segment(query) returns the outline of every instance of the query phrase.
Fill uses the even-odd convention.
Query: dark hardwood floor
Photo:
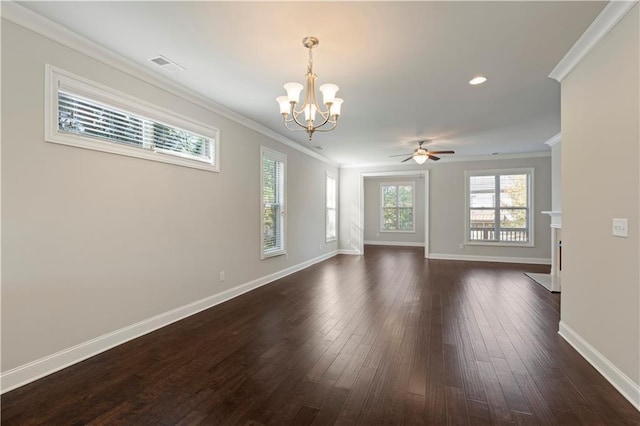
[[[365,256],[338,256],[99,355],[2,396],[2,424],[252,425],[443,424],[640,425],[640,414],[557,334],[560,296],[546,291],[522,273],[549,271],[545,266],[427,260],[422,258],[422,249],[367,246]]]

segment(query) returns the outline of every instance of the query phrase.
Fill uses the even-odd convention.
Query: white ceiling
[[[262,2],[25,2],[20,4],[74,31],[309,148],[322,147],[321,154],[343,165],[397,163],[403,159],[389,155],[411,153],[417,139],[437,139],[428,146],[433,149],[454,149],[457,157],[548,151],[544,142],[560,131],[560,88],[548,75],[607,3],[590,1],[491,2]],[[314,53],[314,68],[319,84],[330,82],[340,86],[339,96],[345,99],[338,128],[334,132],[315,134],[310,143],[304,133],[285,130],[274,98],[285,93],[282,84],[288,81],[303,82],[308,55],[300,40],[307,35],[317,36],[321,41]],[[161,54],[185,68],[182,72],[170,75],[147,60]],[[481,86],[469,86],[468,81],[479,73],[489,79]]]

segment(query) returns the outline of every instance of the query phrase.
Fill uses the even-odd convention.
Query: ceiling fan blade
[[[452,151],[428,151],[427,154],[453,154],[456,152]]]
[[[407,153],[409,154],[403,154],[391,155],[388,157],[398,157],[402,156],[413,155],[411,154]]]
[[[431,155],[428,154],[429,159],[434,160],[432,161],[436,161],[440,160],[440,157],[438,157]]]
[[[401,161],[402,163],[410,160],[414,157],[412,156],[411,156],[407,158],[406,159]]]

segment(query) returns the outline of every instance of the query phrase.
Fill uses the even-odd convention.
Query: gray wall
[[[635,391],[627,386],[628,393],[640,407],[640,316],[639,225],[640,179],[639,80],[639,54],[638,5],[594,47],[562,82],[562,218],[563,252],[561,326],[573,334],[573,342],[588,350],[592,362],[606,367],[608,373],[621,372],[634,383]],[[629,218],[629,238],[619,238],[612,236],[612,218]],[[617,382],[624,385],[625,379]]]
[[[387,173],[429,169],[429,251],[432,256],[456,259],[469,259],[478,258],[510,260],[523,260],[540,263],[550,263],[550,217],[539,212],[551,208],[551,157],[546,155],[525,158],[495,159],[468,161],[430,162],[427,166],[407,165],[400,170],[395,166],[368,168],[340,168],[340,248],[348,252],[357,253],[362,242],[363,228],[362,214],[360,207],[361,174],[380,172]],[[464,242],[465,222],[465,170],[486,170],[533,167],[535,176],[534,189],[534,207],[533,211],[535,238],[535,247],[508,247],[466,246],[461,249],[460,244]]]
[[[389,176],[380,178],[365,178],[364,183],[364,200],[365,204],[364,217],[364,238],[365,242],[385,244],[386,243],[395,243],[411,245],[424,245],[424,210],[425,206],[424,185],[424,179],[416,177]],[[414,232],[380,232],[381,200],[381,183],[401,183],[404,182],[414,182]]]
[[[337,169],[164,90],[161,83],[151,84],[5,20],[2,21],[2,366],[3,372],[119,329],[337,250],[337,242],[325,243],[325,175],[328,170],[337,177]],[[47,63],[183,115],[221,130],[221,173],[215,173],[44,142],[44,68]],[[261,144],[288,155],[288,255],[260,261],[260,226],[259,157]],[[226,271],[226,281],[219,282],[219,271]]]
[[[552,194],[551,211],[562,211],[562,206],[561,202],[562,198],[562,193],[561,184],[562,180],[561,161],[562,156],[561,141],[551,147],[552,153]]]

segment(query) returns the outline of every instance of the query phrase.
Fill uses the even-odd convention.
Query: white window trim
[[[338,203],[337,180],[335,176],[331,173],[327,172],[325,176],[325,242],[329,243],[337,240],[338,224]],[[336,225],[335,232],[334,236],[327,238],[328,218],[328,214],[329,208],[326,203],[327,199],[327,182],[329,178],[334,180],[334,202],[335,206],[334,210],[336,215]]]
[[[220,130],[198,122],[181,115],[76,75],[46,64],[45,69],[45,141],[70,146],[166,163],[214,172],[219,172],[219,158]],[[91,138],[82,135],[58,131],[58,89],[65,89],[73,93],[101,103],[155,120],[159,122],[201,135],[214,141],[214,156],[212,164],[184,157],[177,153],[168,154],[159,150],[154,151]]]
[[[465,226],[464,230],[465,240],[465,245],[478,246],[493,246],[516,247],[534,247],[535,243],[534,239],[535,233],[535,217],[533,216],[534,208],[534,183],[535,181],[534,168],[511,168],[509,169],[477,170],[469,170],[465,171]],[[498,175],[507,175],[510,174],[529,174],[528,191],[528,197],[529,203],[528,207],[529,233],[530,238],[528,242],[481,241],[469,241],[469,229],[470,225],[469,221],[470,197],[469,178],[473,176]]]
[[[415,181],[407,181],[403,182],[401,181],[399,182],[384,182],[380,183],[380,203],[379,207],[380,217],[380,232],[385,233],[416,233],[415,218]],[[384,202],[383,187],[386,186],[412,186],[412,230],[384,230],[384,208],[383,204]]]
[[[260,257],[261,260],[283,255],[287,255],[286,247],[287,247],[287,199],[287,155],[262,146],[260,147],[260,187],[259,194],[260,198],[259,202],[260,206]],[[281,225],[282,234],[281,238],[282,246],[280,250],[272,250],[265,254],[264,247],[263,199],[264,178],[263,173],[263,162],[264,156],[275,161],[281,161],[283,164],[283,207],[281,212],[282,218],[282,227]]]

